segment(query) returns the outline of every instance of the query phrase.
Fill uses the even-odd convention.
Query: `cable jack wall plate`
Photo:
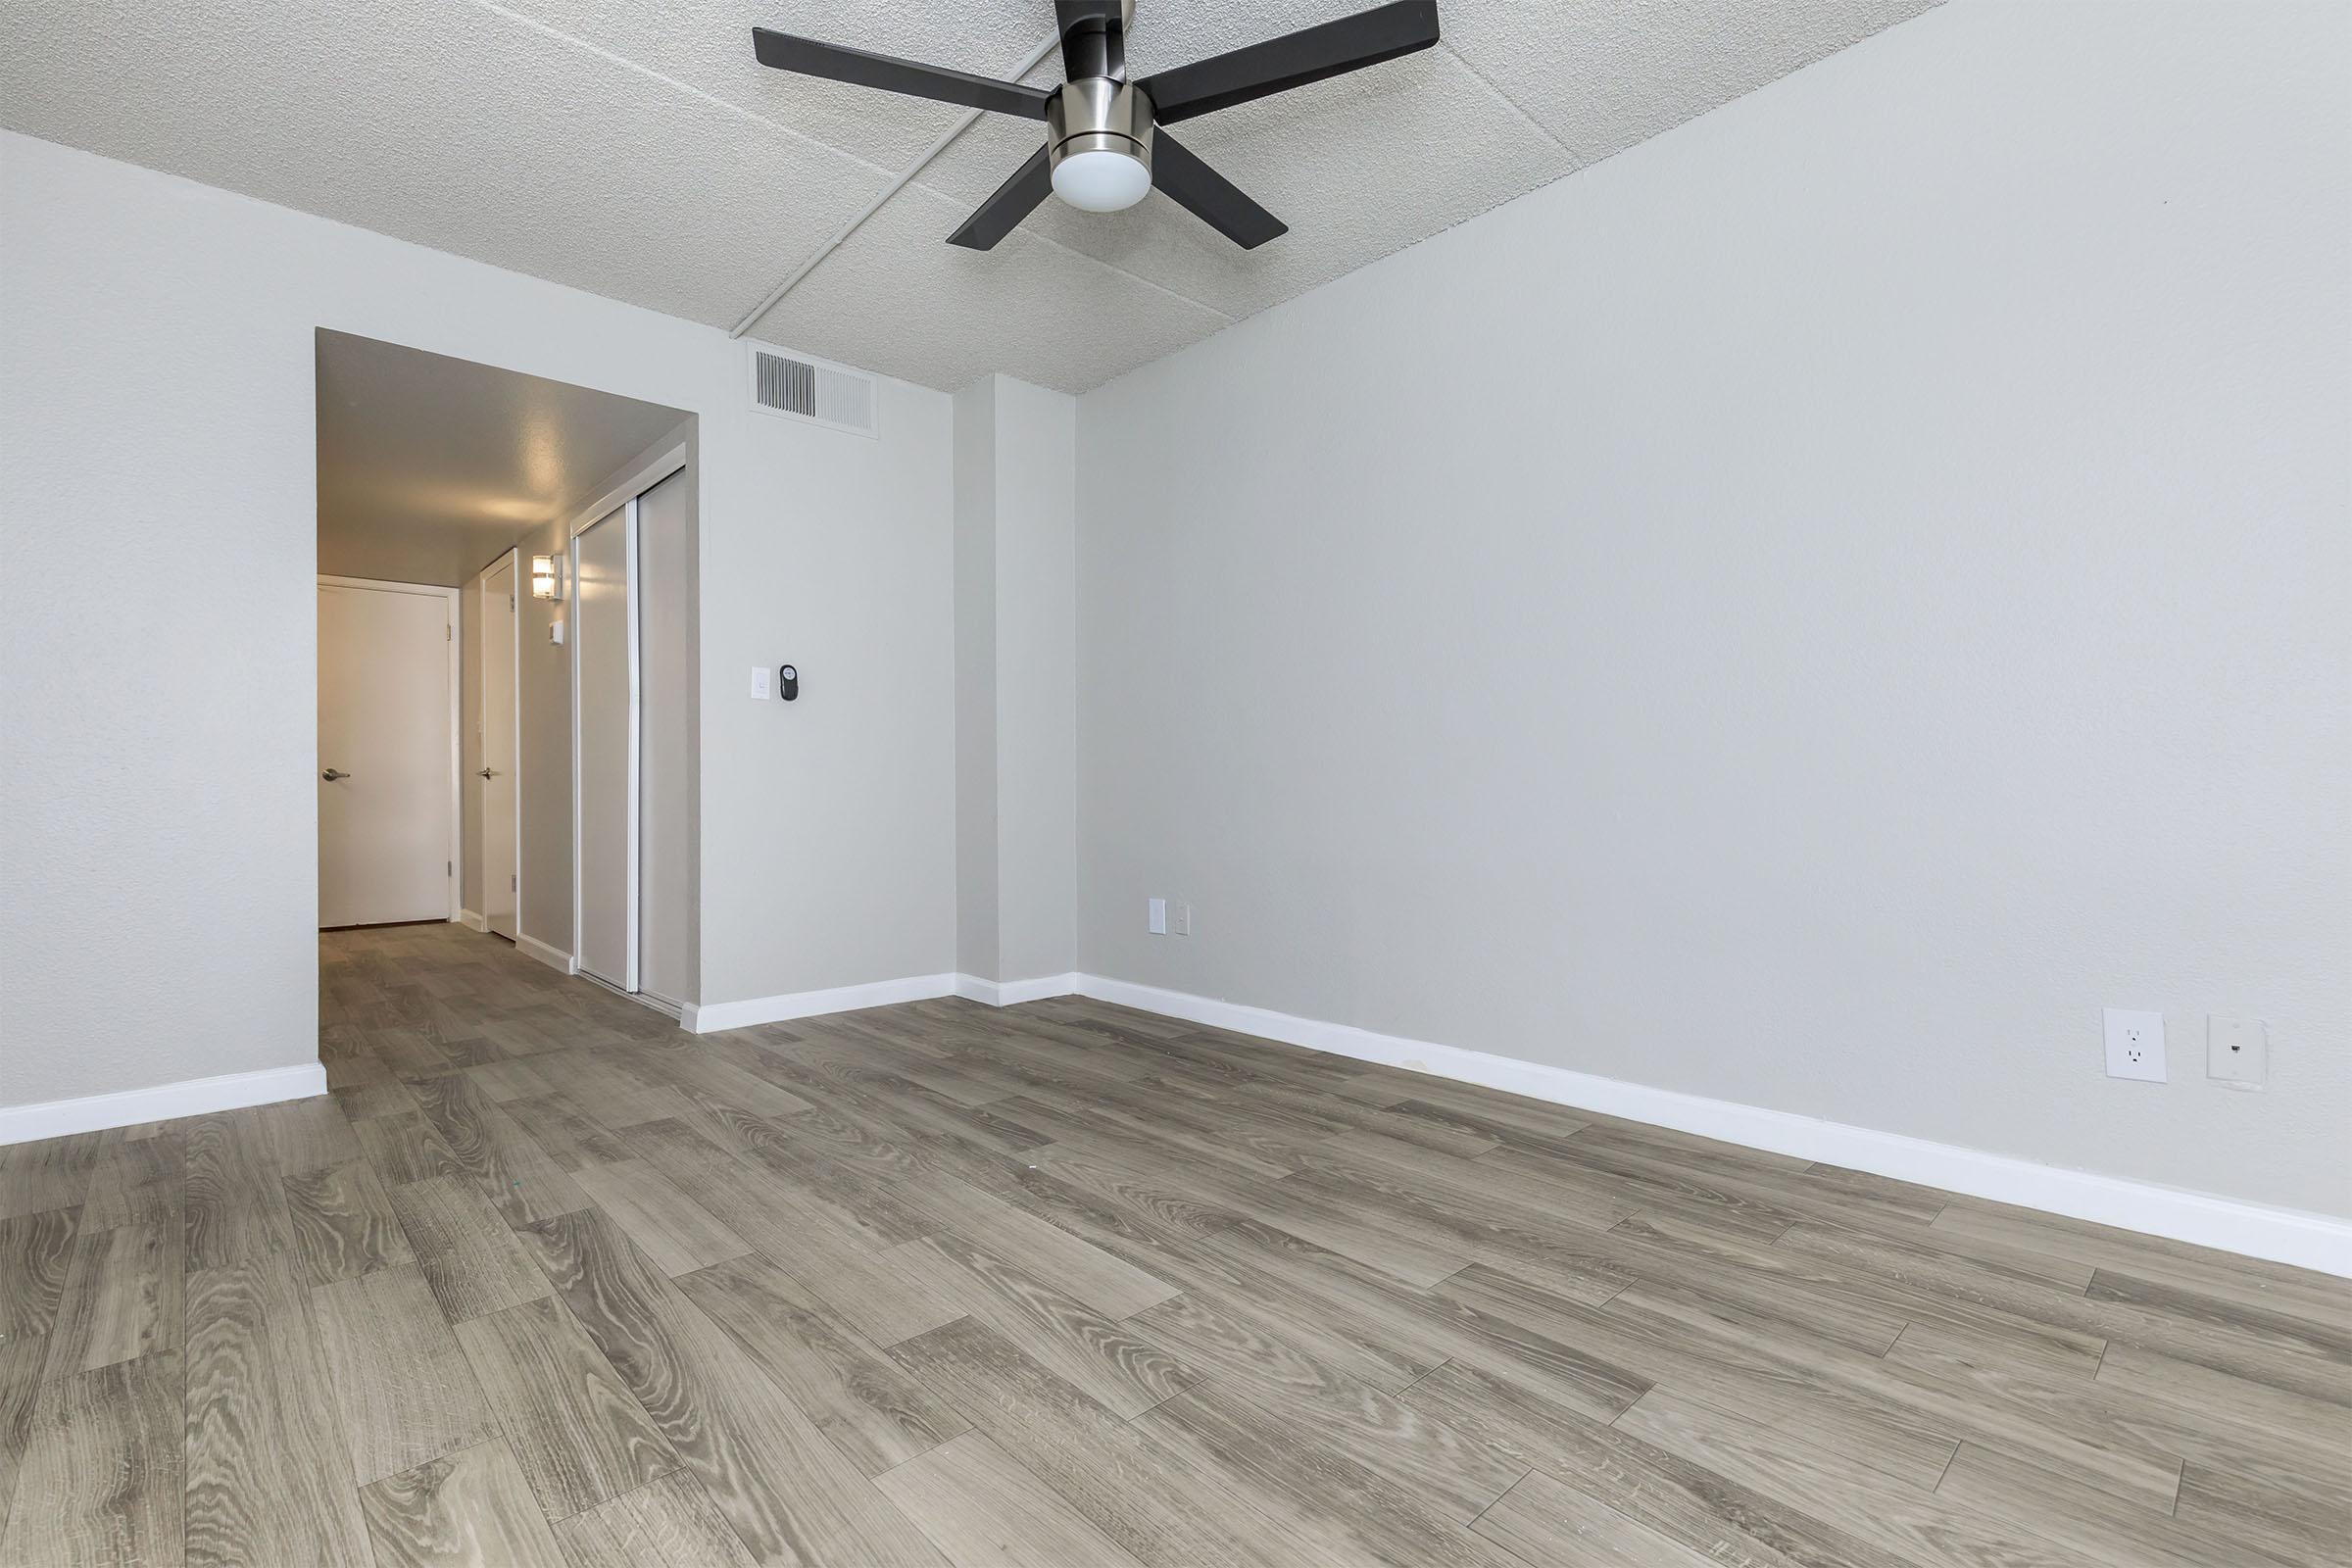
[[[2214,1013],[2208,1019],[2208,1078],[2238,1090],[2259,1091],[2267,1085],[2268,1069],[2267,1027],[2263,1020]]]

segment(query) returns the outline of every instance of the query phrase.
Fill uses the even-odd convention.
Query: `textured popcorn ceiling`
[[[724,328],[733,326],[894,181],[961,113],[952,107],[786,75],[756,65],[749,40],[755,23],[982,73],[1007,73],[1053,32],[1045,0],[164,0],[10,6],[0,18],[0,124]],[[1444,43],[1419,55],[1189,122],[1184,139],[1292,226],[1258,252],[1239,252],[1160,195],[1122,215],[1084,215],[1049,201],[992,254],[943,243],[966,212],[1038,145],[1037,125],[985,115],[749,329],[754,336],[945,389],[992,370],[1079,391],[1631,145],[1922,10],[1933,0],[1440,0]],[[1370,0],[1140,0],[1129,62],[1139,75],[1363,8]],[[1058,80],[1057,54],[1028,79]]]

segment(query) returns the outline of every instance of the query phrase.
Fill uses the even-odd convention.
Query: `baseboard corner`
[[[1074,971],[1061,974],[1010,981],[996,981],[964,973],[955,975],[954,995],[994,1006],[1006,1006],[1053,998],[1078,994],[1082,977]]]
[[[456,922],[475,932],[486,932],[488,928],[484,916],[470,909],[461,908],[456,917]]]
[[[681,1027],[693,1033],[712,1033],[832,1013],[938,998],[956,994],[957,976],[949,973],[906,977],[780,995],[692,1005],[681,1009]]]
[[[577,962],[571,955],[518,931],[514,941],[519,952],[566,975],[578,973]]]

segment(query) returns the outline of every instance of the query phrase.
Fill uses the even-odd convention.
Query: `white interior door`
[[[645,491],[638,499],[635,586],[640,627],[641,710],[639,990],[673,1004],[696,1000],[692,913],[692,858],[694,715],[693,548],[687,505],[688,478],[682,469]]]
[[[637,991],[638,842],[638,642],[633,591],[636,502],[630,501],[576,534],[572,540],[575,593],[573,611],[575,776],[576,956],[582,970],[623,990]]]
[[[516,755],[517,751],[517,559],[512,551],[481,575],[479,605],[481,765],[473,782],[480,803],[480,911],[488,930],[512,940],[516,936],[519,878]]]
[[[322,580],[318,586],[319,924],[338,927],[453,917],[456,752],[454,589]]]

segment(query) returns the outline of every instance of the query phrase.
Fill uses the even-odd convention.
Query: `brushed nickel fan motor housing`
[[[1134,83],[1105,77],[1084,77],[1064,83],[1047,105],[1050,168],[1057,168],[1066,156],[1088,151],[1109,151],[1134,158],[1150,170],[1153,112],[1149,96]]]

